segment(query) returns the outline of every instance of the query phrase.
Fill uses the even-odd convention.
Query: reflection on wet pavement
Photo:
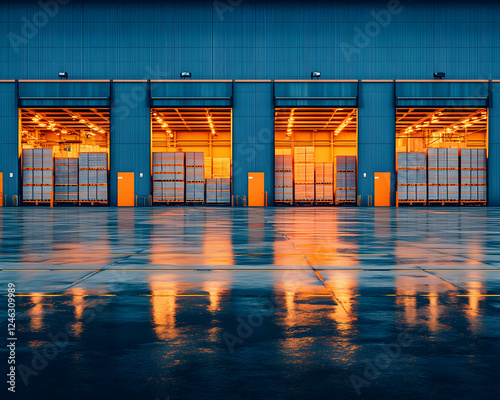
[[[0,211],[1,286],[14,282],[17,290],[18,363],[23,372],[19,372],[16,398],[29,398],[74,399],[236,399],[308,399],[323,398],[354,399],[500,399],[500,318],[500,210],[488,208],[436,209],[274,209],[180,208],[159,209],[4,209]]]

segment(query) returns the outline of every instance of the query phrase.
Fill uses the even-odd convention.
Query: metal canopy
[[[284,80],[278,80],[274,82],[274,103],[276,108],[285,107],[324,107],[328,108],[337,107],[345,107],[358,108],[359,86],[358,80],[335,81],[329,80],[306,80],[292,80],[288,81]]]

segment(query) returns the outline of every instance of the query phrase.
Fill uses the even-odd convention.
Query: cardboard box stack
[[[310,202],[314,201],[315,194],[314,179],[315,168],[314,165],[314,147],[306,147],[294,147],[294,163],[293,167],[294,171],[294,190],[295,194],[294,199],[295,202]]]
[[[356,156],[337,156],[335,159],[336,182],[335,183],[335,197],[337,202],[356,202],[357,183],[356,174]]]
[[[287,149],[276,149],[275,158],[275,201],[289,203],[293,202],[293,185],[292,158],[291,151]]]
[[[487,200],[487,166],[486,149],[462,149],[461,154],[460,171],[461,175],[460,196],[460,201],[475,202],[473,201],[484,202]]]
[[[427,157],[425,153],[397,153],[397,177],[398,201],[418,201],[423,202],[427,201]]]
[[[204,160],[204,152],[186,152],[186,202],[205,202],[205,183]]]
[[[184,202],[185,182],[185,154],[181,152],[174,152],[170,153],[166,152],[153,152],[153,201],[158,202]]]
[[[79,176],[78,158],[54,158],[54,184],[55,182],[54,197],[54,201],[78,201],[78,174]]]
[[[227,178],[220,178],[216,179],[206,179],[206,203],[215,204],[229,204],[231,201],[231,195],[230,197],[231,189],[231,180]]]
[[[79,201],[108,201],[108,153],[80,153],[78,161],[79,174],[78,178],[79,190]]]
[[[428,148],[428,182],[429,186],[428,197],[428,201],[437,201],[458,202],[459,198],[459,156],[458,149],[432,148]]]
[[[23,166],[23,201],[50,201],[51,197],[51,193],[54,189],[53,174],[53,166],[52,149],[24,149],[22,162]]]
[[[315,198],[316,202],[333,202],[334,198],[334,173],[333,175],[334,167],[334,163],[330,162],[325,162],[321,163],[315,163]]]

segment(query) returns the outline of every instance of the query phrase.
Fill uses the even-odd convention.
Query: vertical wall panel
[[[360,82],[360,89],[358,140],[358,195],[362,195],[364,203],[369,195],[374,197],[374,172],[391,172],[391,201],[394,205],[395,197],[395,126],[396,120],[394,102],[394,83],[374,83]]]
[[[151,195],[151,168],[150,164],[151,150],[150,113],[147,82],[127,82],[125,83],[113,83],[112,96],[112,103],[110,113],[111,120],[110,147],[110,204],[115,207],[117,203],[117,172],[135,172],[135,195],[146,196]],[[140,173],[143,173],[143,178],[140,178]]]
[[[1,151],[0,160],[0,170],[3,174],[3,186],[6,206],[13,205],[12,196],[19,195],[20,165],[18,155],[18,115],[15,83],[0,82],[0,147]],[[13,176],[9,177],[12,172]]]
[[[272,91],[272,82],[262,83],[235,82],[233,96],[233,194],[240,199],[244,196],[248,197],[248,172],[265,172],[265,189],[268,193],[268,204],[272,205],[274,201],[274,111]]]
[[[154,69],[158,63],[161,74],[147,78],[175,78],[183,70],[190,70],[195,78],[218,79],[290,79],[307,78],[312,70],[320,70],[327,79],[428,79],[435,70],[444,70],[449,78],[470,79],[494,77],[500,66],[497,54],[500,46],[500,4],[496,2],[479,2],[472,0],[457,2],[406,1],[334,2],[323,0],[313,2],[248,0],[240,2],[187,0],[182,2],[149,0],[145,1],[71,1],[59,5],[56,14],[48,16],[47,22],[26,37],[25,21],[32,21],[36,14],[44,11],[39,1],[21,0],[4,5],[0,13],[0,79],[42,79],[54,77],[60,69],[69,72],[72,78],[140,79],[147,76],[146,68]],[[14,47],[11,40],[12,34],[17,40]]]
[[[488,138],[489,142],[488,161],[488,200],[490,206],[500,206],[500,83],[492,83],[492,100],[489,112],[489,125]]]

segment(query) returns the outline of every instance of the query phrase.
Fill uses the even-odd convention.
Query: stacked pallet
[[[186,202],[205,202],[205,186],[204,157],[204,152],[185,152],[186,160]]]
[[[314,202],[315,193],[314,192],[314,147],[294,147],[294,188],[295,196],[294,200],[296,203],[305,202]]]
[[[293,203],[293,186],[292,163],[292,158],[291,154],[285,154],[287,150],[277,148],[275,156],[275,201],[279,203]]]
[[[316,203],[333,202],[334,200],[334,163],[330,162],[325,162],[321,163],[315,163],[315,197]]]
[[[153,155],[153,201],[158,202],[184,202],[185,180],[185,164],[184,153],[179,152],[175,153],[161,152],[155,152]]]
[[[55,201],[78,201],[79,192],[78,189],[78,183],[79,167],[78,158],[54,158],[54,179],[55,183],[54,198]]]
[[[206,203],[213,204],[228,204],[231,202],[231,198],[230,194],[231,190],[231,180],[226,178],[219,178],[215,179],[206,179]]]
[[[458,202],[459,198],[459,156],[458,149],[428,148],[428,178],[429,186],[428,201],[453,202]]]
[[[487,198],[487,168],[486,149],[461,149],[461,156],[460,170],[461,174],[461,183],[460,187],[461,193],[460,200],[463,202],[486,202]]]
[[[397,175],[398,201],[403,202],[416,202],[425,203],[427,200],[427,158],[425,153],[397,153]]]
[[[213,158],[213,178],[230,179],[231,175],[231,163],[230,158]]]
[[[22,162],[23,168],[23,201],[50,201],[53,188],[53,168],[52,149],[25,149],[23,152],[23,158]]]
[[[108,199],[108,157],[107,153],[80,153],[78,161],[79,175],[78,179],[79,189],[79,202],[92,201],[106,202]]]
[[[337,202],[342,203],[348,202],[349,203],[356,202],[356,192],[357,188],[356,171],[356,156],[335,156],[336,185],[335,196]]]

